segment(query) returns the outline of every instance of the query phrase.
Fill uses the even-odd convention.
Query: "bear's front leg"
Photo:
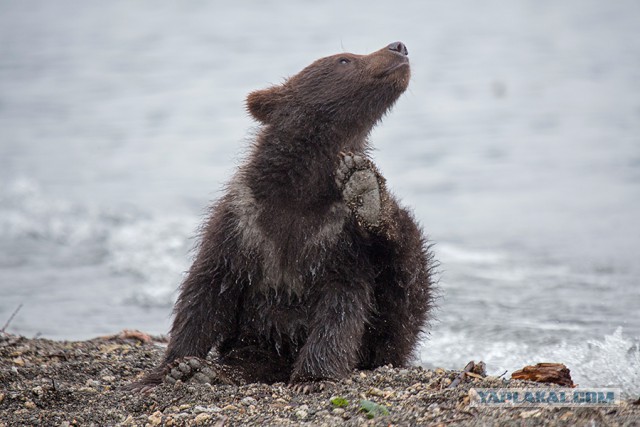
[[[291,377],[291,383],[296,384],[323,380],[338,379],[345,377],[354,369],[359,360],[359,352],[367,320],[372,310],[372,285],[362,282],[341,283],[329,282],[319,291],[310,322],[309,334],[296,359]]]
[[[358,224],[365,229],[374,233],[389,232],[390,223],[388,212],[388,194],[386,189],[385,180],[371,161],[362,155],[349,153],[340,155],[339,163],[335,175],[336,183],[343,196],[344,201],[354,214]]]

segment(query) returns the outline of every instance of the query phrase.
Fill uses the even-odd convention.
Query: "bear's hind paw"
[[[222,371],[218,365],[209,361],[195,357],[184,357],[176,360],[167,366],[164,381],[170,384],[174,384],[178,381],[186,382],[193,380],[198,383],[205,384],[235,384],[235,382],[230,380]]]

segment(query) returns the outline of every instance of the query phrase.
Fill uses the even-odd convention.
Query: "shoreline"
[[[134,331],[125,331],[120,334],[83,341],[55,341],[0,334],[0,427],[18,425],[69,426],[73,425],[176,426],[205,425],[221,426],[240,425],[385,425],[584,425],[588,423],[637,426],[640,421],[640,401],[623,400],[618,405],[599,407],[531,407],[502,408],[486,406],[469,406],[470,388],[545,388],[558,386],[496,377],[475,375],[458,382],[461,372],[439,369],[381,367],[373,371],[355,371],[350,377],[334,382],[326,382],[324,391],[307,394],[297,393],[285,384],[251,384],[240,386],[199,384],[192,381],[173,385],[163,384],[146,395],[122,389],[160,361],[164,349],[156,343],[158,338]]]

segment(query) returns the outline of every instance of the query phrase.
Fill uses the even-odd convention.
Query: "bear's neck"
[[[296,206],[304,208],[317,209],[321,206],[328,206],[339,197],[334,180],[340,152],[364,153],[368,150],[366,133],[349,135],[341,134],[330,129],[321,129],[311,133],[288,133],[267,127],[262,130],[244,171],[245,177],[257,200],[271,201],[289,206]]]

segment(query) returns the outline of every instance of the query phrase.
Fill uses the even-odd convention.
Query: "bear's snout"
[[[390,44],[389,43],[388,48],[389,50],[401,53],[403,55],[408,56],[408,51],[406,47],[403,43],[398,41]]]

